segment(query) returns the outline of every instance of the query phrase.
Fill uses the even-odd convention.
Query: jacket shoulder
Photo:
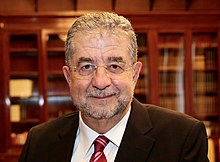
[[[182,112],[177,111],[166,108],[161,107],[153,105],[147,104],[143,104],[143,106],[144,106],[146,110],[147,108],[149,115],[150,113],[151,119],[153,119],[157,118],[158,121],[164,121],[162,122],[168,121],[166,122],[171,121],[177,121],[185,123],[189,122],[190,123],[195,123],[200,122],[199,120],[193,117]]]
[[[65,115],[56,119],[45,122],[35,126],[30,129],[30,132],[37,132],[37,134],[48,134],[48,132],[53,132],[53,133],[62,131],[66,127],[68,128],[72,126],[70,125],[77,125],[78,127],[78,112],[72,112],[72,113]]]

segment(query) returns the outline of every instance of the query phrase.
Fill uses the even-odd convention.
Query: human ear
[[[140,72],[142,67],[142,63],[139,61],[135,63],[134,66],[133,80],[133,81],[135,85],[139,77]]]
[[[71,81],[71,77],[70,68],[67,66],[63,66],[62,71],[63,69],[63,73],[67,82],[69,85],[70,86]]]

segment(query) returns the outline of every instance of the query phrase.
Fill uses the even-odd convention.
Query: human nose
[[[111,83],[111,79],[107,73],[105,67],[103,66],[98,66],[96,69],[96,70],[92,79],[92,85],[97,88],[100,89],[104,89],[110,85]]]

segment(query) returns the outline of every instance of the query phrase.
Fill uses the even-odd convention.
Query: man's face
[[[116,115],[125,112],[129,108],[133,95],[134,88],[141,68],[141,63],[139,62],[133,65],[129,52],[129,41],[127,36],[121,34],[116,36],[108,33],[105,31],[101,34],[97,32],[87,33],[76,33],[74,40],[74,44],[75,50],[73,55],[71,68],[64,66],[63,71],[69,85],[72,99],[75,106],[81,111],[83,115],[97,119],[107,119],[111,118]],[[89,70],[94,65],[98,68],[88,77],[79,75],[79,68],[84,72],[84,70]],[[127,67],[125,71],[119,74],[112,74],[108,68],[115,70],[118,68],[116,65],[121,65]],[[110,67],[106,68],[103,66],[110,65]]]

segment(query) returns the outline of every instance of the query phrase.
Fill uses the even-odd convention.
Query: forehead
[[[102,58],[102,59],[112,57],[120,57],[125,59],[126,58],[130,58],[129,51],[130,42],[127,35],[121,32],[115,33],[110,32],[106,31],[99,31],[94,31],[77,33],[74,38],[74,49],[73,59],[77,60],[78,59],[82,57],[84,57],[93,58],[94,60]]]

